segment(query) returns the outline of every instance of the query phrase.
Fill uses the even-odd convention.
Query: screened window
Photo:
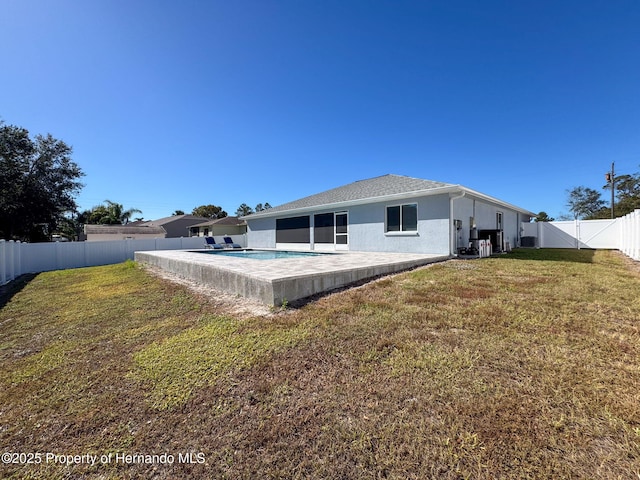
[[[318,214],[314,215],[314,243],[334,244],[334,213]]]
[[[310,216],[300,216],[302,217],[297,217],[278,219],[276,221],[276,243],[310,243]]]
[[[406,232],[417,231],[417,204],[408,204],[404,205],[392,206],[387,207],[386,216],[386,232]]]

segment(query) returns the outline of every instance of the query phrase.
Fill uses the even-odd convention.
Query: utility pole
[[[611,171],[605,174],[606,182],[610,183],[611,191],[611,218],[613,219],[615,218],[614,209],[615,186],[615,181],[614,162],[612,162],[611,169]]]

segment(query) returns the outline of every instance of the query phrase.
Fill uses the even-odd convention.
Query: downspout
[[[453,204],[454,200],[462,198],[465,196],[466,192],[464,190],[458,195],[450,195],[449,223],[450,235],[450,256],[457,256],[457,252],[455,252],[455,241],[457,233],[454,223],[453,212]]]

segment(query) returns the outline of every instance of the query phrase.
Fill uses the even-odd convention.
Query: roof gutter
[[[450,251],[450,256],[457,256],[457,252],[455,252],[455,242],[457,231],[454,223],[453,212],[453,205],[455,200],[462,198],[466,195],[466,190],[462,190],[458,195],[450,195],[449,201],[450,201],[449,209],[449,213]]]

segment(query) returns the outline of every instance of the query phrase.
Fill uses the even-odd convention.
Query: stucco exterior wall
[[[311,224],[313,225],[313,215],[332,212],[348,212],[349,251],[368,251],[443,254],[449,254],[449,195],[443,195],[416,198],[411,198],[393,202],[379,202],[342,209],[320,209],[306,214],[283,214],[280,218],[305,215],[311,215]],[[248,248],[273,248],[278,247],[302,249],[311,249],[311,244],[276,245],[276,218],[255,219],[247,218],[248,240]],[[417,204],[418,226],[417,232],[397,232],[385,233],[385,223],[386,207],[395,205],[412,204]],[[316,249],[326,249],[326,245],[317,245]],[[311,231],[311,241],[313,242],[313,226]]]
[[[427,197],[407,199],[397,202],[381,202],[353,207],[349,208],[349,240],[350,250],[359,251],[369,251],[419,253],[448,254],[449,248],[448,195],[441,195]],[[417,203],[418,227],[417,232],[395,232],[385,233],[385,222],[386,208],[390,206]]]
[[[246,218],[247,228],[247,244],[248,248],[276,248],[276,219],[272,216],[271,218],[253,219]]]

